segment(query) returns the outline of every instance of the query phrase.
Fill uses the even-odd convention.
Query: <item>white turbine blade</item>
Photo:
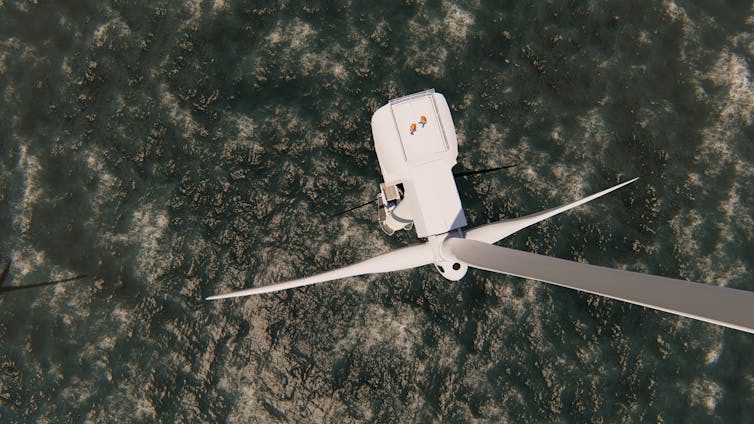
[[[638,180],[638,177],[630,180],[566,205],[550,209],[534,214],[519,218],[505,220],[478,227],[468,231],[465,236],[468,240],[469,239],[491,244],[495,243],[512,234],[522,229],[586,203]]]
[[[491,245],[471,240],[454,238],[446,241],[446,245],[458,259],[475,268],[536,280],[607,297],[747,332],[754,333],[754,292],[691,282],[574,262]]]
[[[413,268],[433,263],[433,255],[431,247],[427,243],[420,245],[415,245],[395,250],[373,258],[348,266],[309,277],[294,280],[282,283],[253,288],[209,297],[205,300],[211,300],[254,295],[289,289],[359,275],[383,273]]]

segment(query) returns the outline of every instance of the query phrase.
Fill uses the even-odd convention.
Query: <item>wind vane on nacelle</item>
[[[402,270],[433,264],[444,278],[454,281],[460,280],[471,267],[540,281],[591,293],[744,331],[754,334],[754,292],[710,285],[584,264],[496,246],[496,242],[522,229],[600,197],[637,180],[629,180],[574,202],[520,218],[504,220],[462,232],[467,223],[452,171],[458,155],[457,140],[450,111],[444,96],[431,89],[389,101],[375,112],[372,119],[372,128],[376,151],[384,181],[378,198],[380,227],[389,235],[397,231],[415,229],[419,238],[426,238],[428,242],[395,250],[353,265],[297,280],[208,297],[208,300],[254,295],[299,287],[354,276]]]

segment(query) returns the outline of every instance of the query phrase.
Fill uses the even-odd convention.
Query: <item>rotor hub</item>
[[[459,281],[465,276],[468,270],[468,265],[457,258],[449,249],[445,248],[445,241],[452,238],[464,238],[460,229],[456,229],[452,231],[444,234],[428,236],[428,242],[432,249],[434,257],[433,261],[436,269],[445,278],[451,281]]]

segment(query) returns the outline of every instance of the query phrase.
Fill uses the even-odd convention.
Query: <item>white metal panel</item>
[[[414,197],[420,213],[414,215],[414,220],[418,237],[425,237],[436,234],[442,234],[467,225],[466,219],[451,170],[444,162],[434,162],[415,168],[407,178],[410,182],[409,189],[406,194]]]

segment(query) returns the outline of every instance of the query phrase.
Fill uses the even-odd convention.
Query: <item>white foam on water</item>
[[[34,248],[24,241],[28,235],[33,224],[31,213],[33,206],[46,195],[40,182],[41,165],[37,157],[31,154],[24,143],[19,146],[20,154],[17,169],[23,177],[23,193],[21,199],[11,206],[13,226],[16,233],[12,236],[16,239],[15,247],[9,254],[13,264],[12,271],[15,277],[21,279],[47,262],[45,253]]]
[[[307,276],[301,274],[301,267],[303,259],[290,250],[284,248],[262,247],[256,250],[254,256],[258,258],[259,265],[253,269],[251,278],[254,283],[253,287],[259,287],[305,277]],[[239,287],[245,286],[241,283]],[[240,283],[236,282],[234,286]]]
[[[716,207],[715,224],[719,229],[716,243],[711,252],[703,254],[697,240],[705,236],[701,232],[709,222],[710,216],[703,216],[695,211],[672,218],[670,225],[676,238],[676,254],[685,263],[693,264],[690,269],[682,268],[681,275],[685,278],[708,284],[725,285],[732,281],[748,280],[749,271],[741,259],[731,258],[728,252],[730,247],[739,244],[741,238],[751,238],[754,231],[754,222],[749,211],[748,199],[742,197],[747,191],[746,186],[754,177],[754,165],[747,155],[741,154],[741,150],[749,147],[741,144],[749,142],[741,131],[754,122],[754,87],[750,70],[746,60],[735,54],[726,46],[719,52],[717,61],[708,69],[696,71],[697,97],[711,106],[713,122],[702,130],[702,142],[694,159],[697,163],[704,164],[704,175],[694,172],[689,173],[684,184],[685,189],[694,193],[697,200],[720,196],[720,187],[710,187],[709,181],[732,168],[736,178]],[[728,38],[729,45],[744,44],[754,42],[754,35],[741,33]],[[713,96],[703,91],[703,81],[711,82],[718,90]],[[708,361],[715,361],[719,354],[713,350],[708,356]]]
[[[310,143],[310,139],[308,134],[315,134],[319,133],[318,129],[313,128],[311,124],[301,118],[301,112],[294,106],[284,106],[280,105],[275,108],[273,115],[266,118],[255,126],[258,128],[265,128],[280,137],[278,142],[271,147],[279,151],[286,151],[295,156],[305,151],[309,151],[322,146],[316,146]],[[305,139],[288,139],[289,133],[298,133],[307,135]],[[336,113],[336,119],[340,118]],[[318,138],[314,137],[311,139],[315,140]]]
[[[183,9],[190,13],[192,16],[181,25],[181,29],[185,29],[197,24],[197,21],[204,17],[203,5],[211,3],[209,10],[210,14],[217,14],[228,10],[229,6],[225,0],[187,0],[182,4]],[[164,13],[164,11],[156,11],[156,13]]]
[[[286,51],[290,54],[303,49],[316,34],[316,32],[309,24],[298,19],[296,19],[291,22],[286,24],[280,23],[269,33],[265,39],[271,48],[278,49],[286,45]]]
[[[150,284],[154,283],[161,274],[169,267],[171,247],[163,239],[169,221],[167,213],[163,210],[156,208],[153,204],[149,203],[137,209],[131,215],[128,231],[124,233],[115,233],[111,231],[106,231],[101,234],[100,241],[104,249],[122,249],[136,246],[139,250],[136,260],[138,266],[137,273],[147,279]],[[117,248],[111,245],[120,244]]]
[[[123,330],[131,330],[135,318],[134,314],[124,309],[118,305],[114,305],[111,313],[111,317],[117,322],[119,328]],[[124,331],[125,335],[129,332]]]
[[[709,365],[713,364],[717,362],[722,352],[723,348],[723,343],[721,342],[707,349],[705,356],[705,365]]]
[[[646,46],[651,45],[652,42],[650,33],[642,29],[642,31],[639,31],[637,39],[638,44]]]
[[[695,25],[689,17],[685,10],[674,1],[670,0],[663,0],[663,7],[667,15],[673,22],[681,22],[684,39],[687,39],[693,35],[696,30]],[[685,60],[685,46],[686,42],[684,41],[682,48],[683,56]]]
[[[365,260],[392,250],[380,233],[372,228],[356,225],[351,225],[352,218],[344,217],[337,223],[338,227],[336,231],[322,233],[312,239],[307,240],[307,245],[312,246],[312,250],[317,252],[317,262],[327,264],[320,269],[301,268],[306,261],[299,248],[293,245],[288,247],[278,245],[271,239],[269,243],[262,241],[260,247],[254,251],[253,256],[258,259],[257,264],[248,276],[253,282],[254,287],[263,286],[306,277]],[[223,284],[217,286],[236,290],[249,285],[244,283],[245,278],[239,279],[245,275],[241,274],[234,277],[223,276]],[[366,277],[358,277],[349,284],[349,289],[366,290],[367,286]],[[340,258],[345,257],[353,258],[345,263],[332,263],[327,259],[334,258]],[[283,224],[273,224],[272,227],[277,228]]]
[[[441,5],[445,13],[443,20],[443,26],[448,35],[449,42],[456,45],[465,44],[468,34],[475,23],[474,16],[468,11],[463,9],[455,3],[446,1]]]
[[[14,226],[20,231],[21,235],[27,234],[32,224],[30,213],[32,206],[40,199],[44,196],[39,179],[41,168],[38,158],[30,154],[26,145],[22,144],[19,146],[20,152],[18,167],[23,176],[24,185],[23,197],[16,205],[14,209]]]
[[[723,391],[718,384],[699,376],[692,384],[689,391],[689,403],[692,405],[697,405],[705,407],[708,413],[713,413],[717,403],[723,397]]]
[[[584,132],[584,137],[578,137],[566,140],[565,145],[569,151],[577,153],[574,157],[584,156],[588,154],[593,156],[595,159],[599,159],[603,156],[606,149],[610,143],[610,130],[600,112],[600,108],[594,108],[589,111],[583,116],[579,118],[579,124]]]
[[[195,122],[189,109],[182,108],[179,101],[173,93],[169,89],[166,83],[161,83],[159,86],[160,100],[161,106],[168,111],[172,122],[182,129],[184,138],[188,140],[193,139],[194,135],[207,132],[200,125]]]
[[[560,127],[555,126],[550,135],[551,141],[564,149],[563,157],[553,158],[551,154],[542,149],[534,149],[529,138],[525,136],[515,140],[511,140],[506,129],[501,130],[494,124],[488,126],[482,131],[475,147],[483,152],[482,156],[492,164],[520,162],[513,176],[524,183],[527,189],[536,195],[535,200],[551,207],[577,200],[607,187],[594,187],[587,183],[589,174],[584,164],[599,161],[609,142],[609,131],[598,109],[592,109],[578,121],[586,135],[576,140],[563,138]],[[580,208],[578,213],[588,213],[589,208]],[[506,150],[500,149],[500,145],[506,145]]]
[[[751,205],[747,205],[747,202],[741,199],[741,193],[745,188],[737,181],[727,194],[727,199],[722,202],[718,208],[720,215],[726,219],[718,221],[723,229],[720,235],[723,242],[732,242],[734,237],[739,237],[743,236],[747,239],[751,239],[754,234],[754,220],[750,212]],[[751,169],[747,173],[742,172],[738,175],[745,174],[751,175]]]
[[[173,335],[175,340],[170,342],[177,346],[186,347],[191,345],[190,341],[177,320],[172,320],[164,323],[164,329]],[[183,349],[175,349],[168,353],[169,358],[172,365],[179,368],[183,372],[189,374],[192,372],[192,368],[193,362],[188,359],[187,356],[188,352]],[[199,362],[197,358],[197,365]]]
[[[445,73],[445,63],[447,62],[448,52],[444,45],[432,45],[435,41],[429,37],[423,42],[419,42],[406,46],[406,50],[410,52],[404,66],[406,68],[412,68],[419,75],[424,77],[443,78]],[[412,22],[408,25],[411,26],[411,30],[421,34],[421,25]]]
[[[243,141],[253,140],[256,126],[253,119],[245,115],[241,114],[233,114],[230,120],[234,121],[238,130],[238,137]]]
[[[296,365],[287,359],[285,351],[279,347],[271,347],[266,356],[269,364],[274,364],[274,366],[260,366],[256,364],[249,364],[240,368],[226,367],[226,377],[224,384],[239,397],[234,404],[234,409],[228,414],[228,421],[232,422],[267,421],[271,418],[264,405],[270,399],[275,408],[289,415],[297,415],[297,399],[289,393],[290,389],[281,382],[280,370],[290,370]],[[329,395],[314,395],[308,399],[309,403],[326,402]]]
[[[99,48],[107,46],[109,48],[113,48],[113,36],[124,38],[131,37],[131,30],[127,23],[119,17],[117,17],[105,23],[98,26],[95,29],[92,35],[91,41],[93,45]]]
[[[725,48],[720,54],[717,61],[708,72],[697,74],[697,78],[711,79],[716,85],[728,87],[728,91],[716,101],[719,107],[719,119],[721,123],[731,126],[751,126],[754,115],[754,85],[752,81],[751,71],[747,65],[747,61]],[[754,41],[754,36],[748,37]]]
[[[341,82],[345,82],[351,78],[345,64],[336,58],[343,57],[344,52],[336,52],[337,48],[330,47],[325,50],[316,52],[307,52],[301,55],[300,59],[297,61],[300,66],[300,71],[303,71],[304,76],[308,75],[313,72],[323,75],[329,75]],[[357,58],[358,46],[353,52]]]
[[[104,210],[112,206],[113,199],[112,194],[121,191],[123,187],[123,183],[110,172],[103,162],[104,153],[98,147],[94,146],[83,152],[84,160],[90,170],[97,178],[97,188],[96,192],[92,197],[91,203],[93,214],[90,224],[95,227],[100,218]]]
[[[408,53],[404,67],[414,70],[417,74],[427,77],[442,78],[445,74],[445,70],[448,59],[452,54],[447,50],[462,51],[467,39],[469,32],[475,23],[472,13],[451,2],[445,2],[442,6],[444,15],[440,17],[434,17],[422,12],[407,22],[409,32],[413,34],[408,43],[400,48]]]
[[[552,184],[557,186],[557,191],[553,195],[561,197],[563,204],[581,199],[607,187],[595,187],[590,190],[586,189],[586,183],[585,174],[581,166],[573,166],[563,162],[559,162],[551,165],[550,169],[556,179]],[[578,213],[587,213],[594,208],[585,207],[578,208]]]
[[[214,0],[212,4],[212,10],[215,12],[225,11],[229,9],[229,4],[225,1],[227,0]]]
[[[362,254],[368,255],[387,252],[393,249],[387,243],[386,236],[380,232],[376,230],[376,226],[371,228],[363,225],[352,225],[348,217],[339,222],[339,229],[337,237],[331,240],[336,249],[340,246],[348,246],[352,249],[352,244],[356,244],[358,251]],[[369,258],[367,255],[364,259]]]
[[[79,405],[86,401],[92,396],[92,392],[96,392],[96,389],[92,380],[81,380],[79,377],[73,376],[68,385],[60,392],[60,396],[72,405]]]
[[[4,77],[5,74],[7,70],[7,66],[8,58],[10,57],[10,53],[6,51],[0,51],[0,77]]]
[[[231,135],[225,138],[223,144],[221,158],[225,161],[229,161],[237,155],[241,154],[245,157],[251,157],[260,154],[263,149],[263,145],[259,141],[255,134],[257,125],[253,119],[243,114],[230,114],[222,119],[228,123],[224,126],[230,126],[236,130],[236,135]]]
[[[152,421],[156,419],[157,412],[155,406],[149,401],[142,397],[136,400],[136,405],[135,416],[136,420],[141,421]]]
[[[260,306],[271,303],[257,298],[252,298],[242,304],[242,316],[253,316],[248,333],[243,340],[234,343],[229,347],[235,351],[253,349],[255,360],[240,365],[226,364],[218,383],[218,388],[236,394],[238,398],[227,419],[232,422],[245,422],[256,419],[265,421],[272,418],[264,404],[268,403],[291,419],[314,421],[327,421],[331,415],[344,409],[343,401],[328,392],[316,391],[310,392],[307,401],[308,408],[304,411],[300,410],[300,398],[298,391],[292,392],[296,386],[284,383],[284,375],[299,366],[289,354],[289,341],[285,335],[273,345],[268,330],[269,323],[274,321],[274,311]],[[341,350],[358,345],[360,350],[386,347],[397,350],[405,358],[410,358],[413,347],[420,342],[421,336],[411,330],[420,325],[414,312],[409,306],[399,306],[394,310],[387,310],[379,306],[369,305],[364,310],[364,325],[350,327],[348,333],[334,349]],[[328,252],[343,244],[350,245],[362,234],[353,226],[348,226],[341,231],[348,232],[323,249]],[[279,257],[262,262],[266,271],[280,270]],[[350,406],[359,409],[363,417],[372,414],[368,404],[358,402]],[[301,273],[295,261],[283,259],[282,266],[291,266],[292,271]],[[372,250],[370,243],[364,243],[364,250]],[[266,249],[271,252],[278,249]]]
[[[24,43],[18,38],[12,36],[5,40],[0,40],[0,75],[3,75],[7,70],[8,62],[22,62],[21,66],[36,67],[46,63],[49,59],[44,55],[40,55],[34,45]],[[11,79],[7,81],[3,95],[4,101],[10,105],[23,102],[22,97],[27,93],[22,93],[16,90],[15,79]],[[14,124],[21,116],[12,116]],[[4,115],[3,119],[7,120],[12,118]]]
[[[708,127],[702,130],[703,143],[695,159],[699,162],[705,164],[705,174],[715,176],[731,165],[735,166],[737,179],[748,181],[754,176],[754,165],[746,155],[741,155],[738,145],[746,142],[741,128],[751,126],[754,121],[754,86],[751,73],[746,60],[735,54],[726,47],[720,52],[717,62],[706,71],[700,71],[694,76],[697,80],[697,93],[713,107],[717,119]],[[711,98],[701,87],[704,80],[710,81],[718,88],[727,88]],[[740,34],[731,38],[730,43],[741,43],[743,39],[754,44],[754,34]]]
[[[705,220],[697,210],[691,210],[687,214],[675,216],[669,223],[674,235],[676,247],[676,255],[681,258],[681,268],[680,273],[681,277],[701,283],[725,286],[731,281],[739,281],[747,278],[749,274],[745,265],[742,261],[737,259],[731,260],[726,250],[727,244],[724,240],[717,243],[711,253],[704,255],[698,241]],[[722,233],[730,231],[730,227],[723,222],[724,229]],[[687,269],[685,263],[693,263],[693,268]]]
[[[547,171],[551,172],[554,178],[542,178],[536,171],[532,170],[526,184],[536,188],[536,192],[546,193],[550,196],[560,200],[558,205],[577,200],[607,188],[615,182],[607,181],[598,187],[588,182],[588,178],[592,173],[589,164],[603,162],[606,151],[611,142],[610,129],[602,115],[600,106],[588,111],[577,119],[584,136],[574,137],[563,137],[561,127],[555,127],[550,137],[553,142],[564,148],[563,158],[551,159],[549,154],[542,153],[536,156],[533,163],[546,164]],[[594,215],[599,209],[587,206],[576,209],[578,214]]]
[[[12,258],[13,274],[20,279],[24,277],[46,262],[46,256],[44,252],[36,250],[25,244],[23,244],[12,251],[11,256]]]
[[[359,311],[362,318],[363,325],[349,327],[348,335],[337,345],[336,350],[346,351],[356,346],[363,351],[368,351],[375,348],[397,348],[407,360],[412,358],[415,352],[415,347],[422,342],[420,333],[416,333],[413,329],[423,328],[420,318],[411,307],[404,305],[398,305],[394,310],[387,310],[377,305],[367,305],[364,310]]]
[[[531,150],[525,154],[525,162],[516,168],[520,179],[524,182],[526,188],[534,193],[536,202],[542,205],[539,209],[535,210],[528,209],[521,212],[520,216],[525,215],[578,200],[584,197],[607,187],[592,187],[588,185],[586,179],[587,175],[581,165],[552,160],[551,155],[543,151]],[[582,207],[577,209],[577,213],[590,213],[590,207]],[[546,166],[546,172],[553,175],[542,175],[542,166]],[[513,149],[520,155],[520,148]],[[520,199],[526,202],[530,199]]]
[[[500,146],[504,146],[510,132],[509,128],[505,126],[500,127],[497,123],[491,123],[482,130],[474,146],[474,150],[480,152],[480,156],[484,159],[483,166],[492,167],[497,165],[502,161],[507,161],[513,162],[517,161],[509,156],[514,155],[518,158],[526,155],[527,151],[510,150],[505,152],[501,151]],[[467,156],[459,155],[462,160]]]

